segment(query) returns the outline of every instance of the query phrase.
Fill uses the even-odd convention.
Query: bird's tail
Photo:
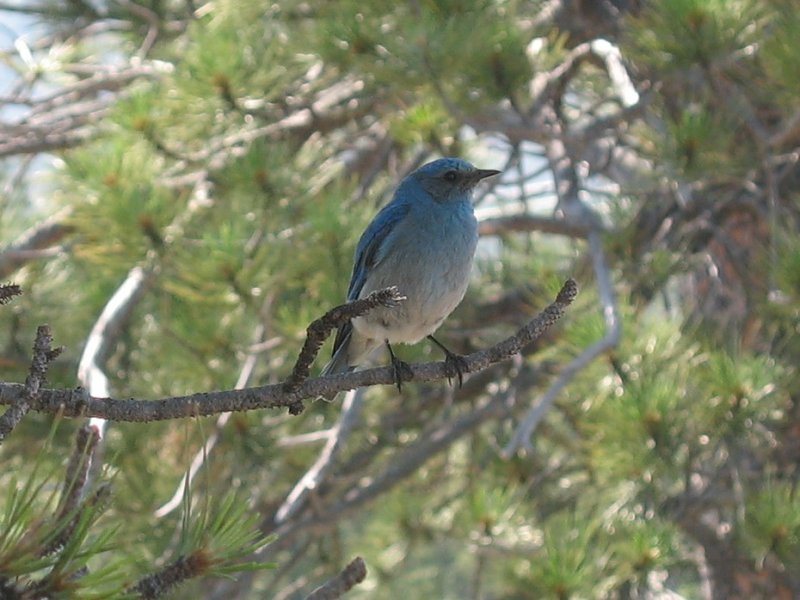
[[[355,367],[348,364],[348,351],[352,333],[352,328],[341,337],[337,336],[336,345],[336,349],[331,359],[321,371],[320,376],[325,376],[354,371]],[[332,393],[320,397],[329,402],[334,400],[336,393]]]

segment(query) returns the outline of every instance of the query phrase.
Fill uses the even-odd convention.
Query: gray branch
[[[92,397],[83,389],[43,389],[39,398],[30,406],[34,410],[53,414],[59,413],[66,417],[93,417],[116,421],[140,422],[212,415],[228,411],[246,411],[267,408],[297,408],[305,400],[356,388],[383,384],[390,385],[395,384],[395,373],[391,367],[381,367],[361,371],[305,380],[291,391],[287,391],[284,383],[244,389],[210,392],[201,392],[189,395],[156,400],[121,399]],[[513,335],[488,348],[464,356],[464,373],[474,373],[511,357],[540,336],[559,320],[578,293],[577,283],[570,279],[565,283],[554,302]],[[417,383],[447,379],[449,371],[444,361],[409,365],[413,380]],[[6,383],[0,385],[0,404],[12,405],[24,392],[24,385]]]

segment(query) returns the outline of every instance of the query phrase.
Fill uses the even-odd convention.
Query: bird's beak
[[[492,169],[475,169],[472,176],[476,181],[496,175],[502,172],[501,171]]]

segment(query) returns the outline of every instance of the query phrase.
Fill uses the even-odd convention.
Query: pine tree
[[[800,507],[797,500],[800,247],[798,240],[800,18],[790,0],[537,1],[319,2],[217,2],[0,3],[5,29],[0,98],[0,165],[3,288],[0,298],[2,433],[0,488],[0,597],[302,598],[327,581],[316,597],[555,598],[649,598],[670,592],[703,599],[800,597]],[[438,155],[458,155],[504,173],[476,199],[482,239],[468,296],[440,331],[447,344],[465,354],[489,347],[514,333],[550,303],[570,276],[582,290],[559,324],[506,360],[469,374],[460,389],[441,380],[364,387],[331,403],[315,402],[146,422],[81,418],[46,408],[54,390],[86,389],[68,396],[150,400],[287,382],[310,323],[343,301],[357,237],[406,172]],[[402,347],[403,359],[423,363],[442,360],[435,346]],[[310,368],[317,374],[328,345]]]

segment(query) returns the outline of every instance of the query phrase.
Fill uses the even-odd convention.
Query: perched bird
[[[361,298],[376,290],[395,285],[405,300],[395,307],[379,307],[341,326],[336,334],[332,358],[321,373],[327,375],[350,371],[365,362],[376,349],[386,343],[399,389],[407,366],[395,357],[390,344],[400,343],[413,344],[427,336],[445,352],[450,369],[461,379],[460,359],[431,336],[462,300],[466,291],[478,238],[478,229],[472,206],[473,190],[481,179],[498,174],[498,170],[478,169],[465,160],[454,158],[442,158],[426,164],[403,179],[391,201],[376,216],[363,233],[357,245],[347,299],[351,301]]]

